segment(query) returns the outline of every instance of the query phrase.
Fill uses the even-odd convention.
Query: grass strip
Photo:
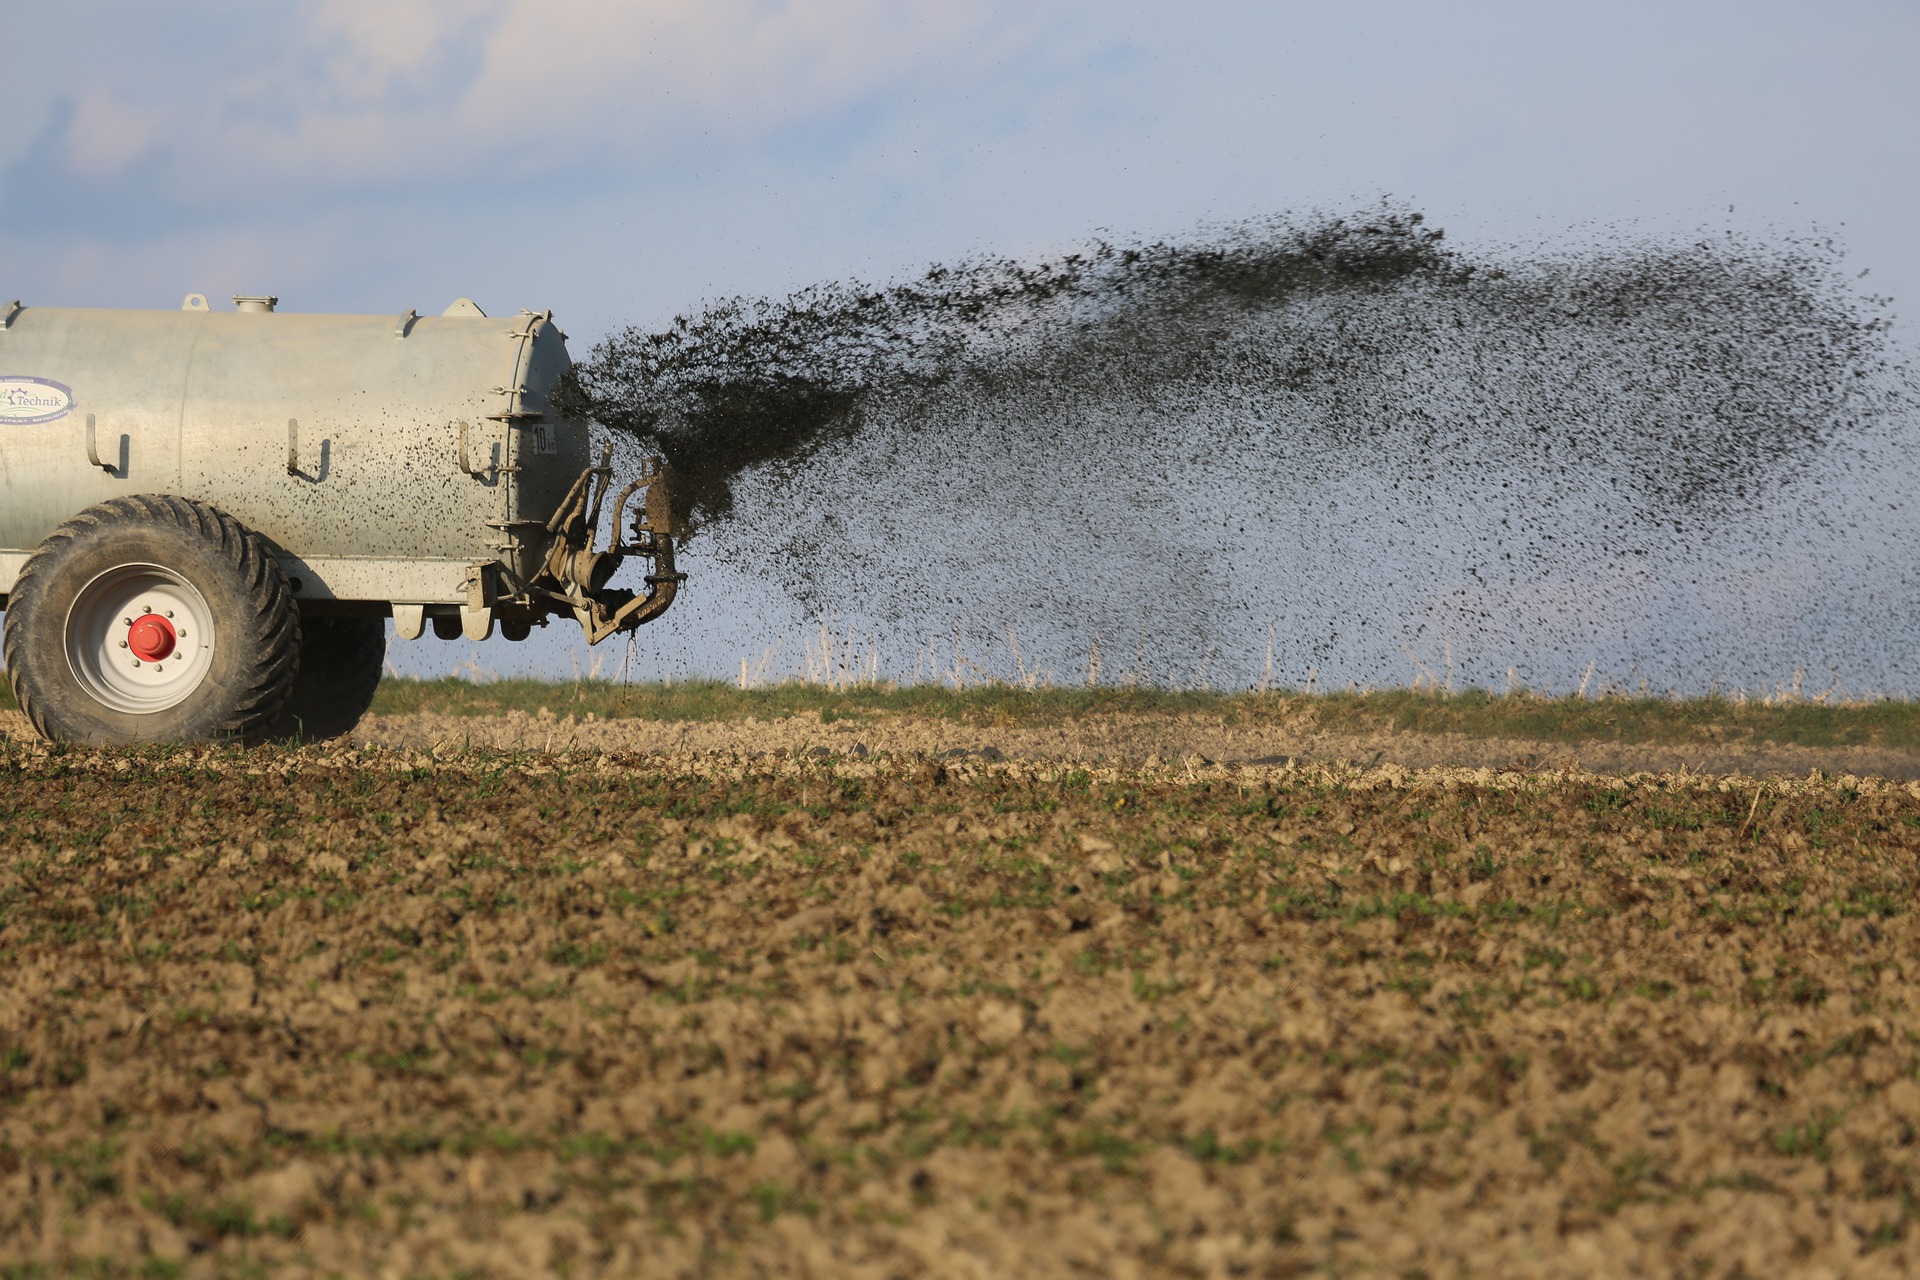
[[[745,690],[720,681],[635,684],[504,680],[481,684],[450,678],[430,681],[395,679],[383,683],[373,709],[378,714],[434,713],[477,717],[512,713],[667,721],[727,721],[817,716],[824,720],[917,716],[971,724],[1038,726],[1102,716],[1177,716],[1201,718],[1228,725],[1276,722],[1295,732],[1440,734],[1569,743],[1600,741],[1676,745],[1711,743],[1920,749],[1920,703],[1894,700],[1852,703],[1734,701],[1726,698],[1547,698],[1525,693],[1493,694],[1473,689],[1454,694],[1394,690],[1317,694],[1158,690],[1154,689],[984,686],[963,690],[931,685],[857,687],[840,690],[798,682]]]

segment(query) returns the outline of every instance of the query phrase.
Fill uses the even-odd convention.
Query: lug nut
[[[119,641],[119,646],[123,649],[129,648],[129,642],[125,640]]]
[[[153,668],[156,673],[159,673],[163,671],[163,666],[157,662]]]
[[[174,617],[173,611],[169,610],[165,612],[165,616],[170,619]]]
[[[132,664],[135,668],[139,668],[142,665],[139,659],[134,659]]]
[[[143,606],[143,612],[150,615],[153,611],[151,605]]]

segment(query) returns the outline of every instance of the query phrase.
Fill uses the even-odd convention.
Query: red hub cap
[[[177,637],[171,622],[155,614],[145,614],[134,621],[129,629],[128,644],[133,655],[144,661],[155,662],[162,661],[173,653],[177,644]]]

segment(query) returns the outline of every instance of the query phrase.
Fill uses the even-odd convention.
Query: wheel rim
[[[216,636],[212,612],[197,589],[181,575],[159,565],[132,564],[113,567],[83,586],[69,609],[65,629],[66,656],[73,676],[92,697],[115,711],[133,714],[155,713],[178,705],[194,693],[209,675]]]

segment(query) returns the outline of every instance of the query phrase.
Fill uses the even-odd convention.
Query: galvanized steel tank
[[[417,607],[472,603],[475,568],[495,562],[508,583],[536,578],[552,539],[545,526],[591,461],[585,425],[549,416],[547,398],[570,363],[563,334],[547,311],[493,319],[463,298],[439,316],[287,314],[270,298],[236,298],[236,311],[215,312],[193,294],[179,312],[0,306],[0,597],[40,540],[74,513],[117,494],[182,494],[217,506],[273,542],[305,612],[353,601],[397,605],[403,633],[419,634]]]

